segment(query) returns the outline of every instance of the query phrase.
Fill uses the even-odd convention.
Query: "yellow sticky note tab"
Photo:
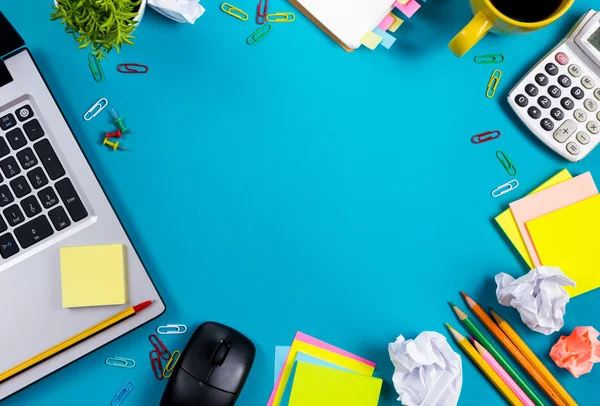
[[[62,294],[63,308],[111,305],[121,305],[127,303],[126,262],[125,249],[124,245],[115,245],[84,246],[72,247],[62,247],[60,252]]]
[[[394,21],[391,25],[388,30],[392,32],[396,32],[399,27],[403,24],[404,20],[403,20],[392,13],[388,14],[395,19],[394,20]]]
[[[495,218],[496,221],[511,242],[531,269],[534,265],[525,243],[521,235],[517,224],[510,209],[509,208]],[[533,194],[551,187],[562,182],[572,178],[567,169],[564,169],[531,192],[529,195]]]
[[[377,406],[383,381],[379,378],[375,378],[341,370],[306,363],[298,362],[288,406],[330,406],[334,405],[355,406]]]
[[[536,251],[542,264],[546,266],[557,266],[570,278],[576,282],[576,287],[565,287],[571,298],[600,287],[600,251],[597,246],[600,239],[600,194],[585,200],[530,221],[526,223],[527,228],[535,246]]]
[[[377,35],[370,31],[361,39],[361,43],[371,50],[373,50],[380,44],[383,39],[383,38]]]
[[[409,1],[410,0],[396,0],[396,2],[402,5],[406,5]]]

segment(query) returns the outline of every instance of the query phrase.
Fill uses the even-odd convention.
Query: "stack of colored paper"
[[[267,406],[278,406],[282,405],[295,406],[328,406],[340,404],[346,406],[377,406],[382,384],[382,379],[372,377],[375,367],[374,363],[302,333],[298,331],[290,347],[277,347],[275,359],[275,385]]]
[[[595,245],[600,235],[600,195],[593,179],[589,172],[573,178],[567,170],[563,170],[540,186],[527,196],[510,204],[510,208],[498,216],[495,220],[523,258],[531,268],[539,266],[557,266],[570,278],[576,282],[576,287],[566,287],[567,292],[573,297],[600,287],[600,252]]]

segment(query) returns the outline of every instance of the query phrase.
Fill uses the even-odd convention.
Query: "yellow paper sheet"
[[[62,247],[60,251],[62,294],[63,308],[125,304],[127,300],[126,268],[125,261],[125,247],[121,245],[102,245],[96,246]]]
[[[598,246],[600,239],[600,194],[585,200],[535,219],[526,223],[530,235],[542,264],[548,266],[557,266],[570,278],[576,282],[576,287],[565,287],[571,298],[600,287],[600,250]]]
[[[396,0],[397,2],[403,5],[406,5],[407,4],[409,0]]]
[[[509,208],[495,218],[496,221],[501,228],[530,268],[535,267],[529,254],[525,243],[521,235],[517,224]],[[546,189],[557,184],[572,178],[567,169],[561,171],[528,194],[530,195]]]
[[[373,50],[380,44],[383,39],[383,38],[373,33],[373,32],[369,31],[361,40],[361,43],[370,49]]]
[[[388,30],[392,32],[396,32],[399,27],[401,26],[404,21],[405,20],[403,20],[392,13],[390,13],[390,17],[391,15],[394,19],[394,21],[391,25]]]
[[[289,406],[331,406],[335,405],[352,406],[377,406],[379,400],[382,383],[381,379],[361,375],[354,373],[306,363],[298,362],[290,398]]]

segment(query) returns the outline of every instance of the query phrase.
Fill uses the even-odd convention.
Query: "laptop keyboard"
[[[0,113],[0,256],[6,259],[32,246],[86,218],[88,213],[51,144],[30,105],[23,105],[14,110]]]

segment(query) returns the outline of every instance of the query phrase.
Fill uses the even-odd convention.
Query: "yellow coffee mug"
[[[523,22],[515,20],[503,14],[493,5],[491,0],[470,0],[471,8],[474,14],[474,18],[471,21],[449,44],[450,50],[456,55],[461,57],[477,43],[489,31],[496,34],[521,34],[531,32],[547,26],[562,16],[573,4],[575,0],[563,0],[562,4],[558,7],[554,14],[548,18],[537,22]]]

